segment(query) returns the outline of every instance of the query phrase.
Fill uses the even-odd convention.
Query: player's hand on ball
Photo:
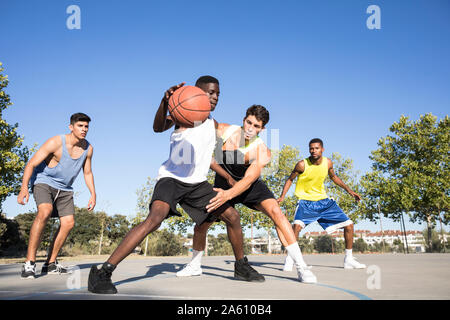
[[[173,86],[166,91],[164,97],[167,101],[173,93],[174,91],[183,86],[184,86],[185,82],[183,82],[177,85]]]

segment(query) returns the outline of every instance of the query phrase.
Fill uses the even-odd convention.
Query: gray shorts
[[[50,217],[61,217],[70,215],[74,215],[75,210],[74,203],[73,195],[73,191],[67,191],[59,190],[50,186],[46,184],[39,183],[34,185],[32,190],[37,206],[44,203],[48,203],[53,205],[53,211]]]

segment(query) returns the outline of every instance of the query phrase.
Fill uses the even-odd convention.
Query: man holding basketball
[[[229,238],[236,256],[235,271],[235,277],[249,281],[264,281],[264,277],[250,266],[243,253],[243,238],[239,215],[236,210],[227,204],[219,206],[212,211],[208,212],[206,207],[211,199],[217,194],[206,179],[211,163],[211,155],[213,154],[216,140],[215,121],[209,116],[203,123],[192,128],[177,124],[170,138],[170,152],[169,159],[160,167],[157,180],[151,201],[149,214],[145,221],[131,229],[113,253],[100,269],[95,266],[91,268],[88,281],[88,290],[93,293],[114,294],[117,290],[111,280],[112,273],[118,264],[133,251],[136,246],[151,232],[156,231],[164,219],[171,215],[179,215],[176,209],[177,202],[198,225],[219,218],[226,222]],[[168,106],[168,100],[175,90],[185,85],[182,83],[167,90],[156,113],[153,128],[155,132],[161,132],[170,128],[175,124],[171,116],[167,116]],[[218,81],[212,77],[206,76],[198,79],[196,85],[205,91],[210,100],[212,111],[215,107],[220,93]],[[179,154],[180,150],[190,151],[191,156],[186,159]]]
[[[208,211],[212,211],[227,203],[232,206],[241,203],[252,209],[261,211],[271,218],[276,227],[278,235],[282,243],[286,248],[290,257],[295,261],[300,282],[316,283],[317,279],[304,262],[301,252],[289,222],[282,212],[277,201],[272,193],[260,178],[262,169],[270,162],[271,155],[270,151],[258,135],[262,131],[269,120],[269,113],[266,108],[260,105],[252,105],[247,111],[243,121],[243,126],[237,126],[222,124],[218,130],[218,135],[221,141],[217,146],[216,156],[222,169],[215,177],[214,187],[218,194],[212,199],[207,207]],[[197,224],[194,229],[194,237],[193,242],[194,252],[203,251],[205,247],[207,231],[214,221],[208,221],[201,224]],[[202,274],[200,258],[194,256],[189,264],[182,270],[178,272],[176,276],[189,276]]]
[[[337,204],[334,200],[328,198],[325,190],[324,181],[327,176],[336,184],[348,192],[357,202],[362,198],[352,190],[335,174],[332,161],[322,155],[324,150],[322,139],[314,138],[309,143],[310,157],[299,161],[284,185],[283,190],[278,202],[282,202],[294,180],[298,175],[297,185],[295,190],[295,194],[299,199],[294,219],[294,225],[293,227],[296,238],[298,238],[299,232],[309,224],[316,221],[330,234],[340,228],[344,228],[344,236],[346,245],[344,263],[344,268],[349,269],[362,269],[366,267],[365,265],[360,263],[352,256],[353,234],[353,223]],[[285,262],[284,271],[291,271],[293,262],[288,255]]]

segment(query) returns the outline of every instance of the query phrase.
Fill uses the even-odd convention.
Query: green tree
[[[107,237],[113,242],[117,242],[122,240],[130,229],[130,223],[125,215],[116,214],[112,216],[108,216],[106,221],[107,231]]]
[[[174,256],[182,254],[187,254],[187,249],[183,245],[183,241],[181,237],[166,229],[162,229],[151,233],[149,236],[148,247],[148,254],[154,256]]]
[[[208,244],[209,246],[208,251],[208,255],[214,256],[215,255],[234,255],[233,249],[226,233],[219,233],[216,238],[212,235],[208,235]],[[244,254],[251,254],[251,247],[249,239],[244,239]]]
[[[332,246],[333,244],[333,238],[329,235],[322,235],[324,236],[320,236],[314,239],[314,249],[320,253],[326,252],[327,253],[331,253],[333,248]]]
[[[110,253],[123,238],[128,231],[130,223],[125,216],[121,215],[108,216],[104,211],[89,211],[85,208],[80,208],[76,207],[74,216],[75,222],[74,228],[70,232],[60,254],[98,254],[101,248],[101,253]],[[35,211],[18,215],[12,220],[8,222],[11,230],[3,236],[8,236],[8,240],[5,244],[0,234],[0,249],[6,252],[26,250],[29,240],[30,230],[36,215]],[[44,229],[42,236],[42,242],[37,250],[47,250],[52,239],[51,235],[55,233],[59,223],[58,219],[50,219]],[[0,220],[0,226],[2,221]]]
[[[334,252],[337,253],[343,253],[345,249],[345,241],[341,240],[337,241],[337,240],[333,238],[334,248]]]
[[[97,214],[96,212],[89,211],[85,208],[76,208],[74,217],[75,223],[74,227],[69,234],[65,244],[69,247],[76,246],[82,248],[83,253],[94,254],[98,254],[98,248],[101,235],[101,214]]]
[[[330,235],[324,235],[322,236],[316,237],[313,242],[313,247],[317,252],[324,253],[322,252],[331,253],[338,253],[343,252],[345,247],[345,243],[342,241],[338,241]]]
[[[393,245],[393,250],[396,251],[405,252],[405,248],[402,242],[399,238],[395,239],[394,238]]]
[[[9,81],[7,75],[3,75],[4,67],[3,69],[2,64],[0,61],[0,146],[0,212],[2,212],[2,204],[9,195],[16,194],[20,191],[21,183],[21,178],[22,172],[29,158],[30,154],[34,151],[23,145],[24,138],[17,133],[18,124],[10,125],[4,119],[3,111],[13,104],[10,99],[10,97],[4,90],[7,86]]]
[[[373,250],[377,252],[390,252],[391,250],[391,248],[389,244],[384,241],[384,245],[382,240],[379,242],[375,242],[373,246]]]
[[[313,253],[314,251],[314,242],[309,242],[311,241],[307,238],[305,237],[301,237],[298,239],[298,243],[302,253]]]
[[[440,213],[443,213],[443,224],[450,223],[449,202],[450,178],[449,162],[450,148],[450,123],[448,115],[439,121],[431,114],[421,115],[418,121],[410,121],[408,117],[403,116],[389,128],[392,135],[381,138],[378,143],[379,148],[371,153],[370,158],[373,162],[372,171],[363,176],[361,181],[364,197],[361,210],[364,215],[372,221],[376,221],[378,204],[381,206],[384,216],[391,218],[395,221],[400,221],[402,214],[407,213],[411,222],[423,222],[427,224],[428,240],[427,245],[428,249],[432,250],[431,234]]]
[[[355,240],[353,246],[353,250],[356,252],[360,252],[362,253],[368,251],[368,244],[361,238],[359,238]]]
[[[146,219],[149,213],[149,206],[153,193],[154,187],[156,183],[156,180],[151,178],[152,177],[147,177],[146,183],[139,188],[136,192],[137,197],[136,214],[131,220],[131,223],[133,227],[139,224]]]
[[[337,185],[328,177],[325,179],[325,185],[328,196],[333,198],[339,206],[349,217],[355,224],[360,218],[361,213],[358,209],[358,204],[352,196],[350,195],[343,189]],[[336,174],[344,183],[357,193],[360,194],[359,181],[358,176],[360,172],[354,170],[353,160],[349,158],[343,158],[338,152],[334,152],[330,158],[333,163],[333,167]]]
[[[443,252],[444,250],[444,243],[436,229],[433,228],[432,232],[431,233],[431,239],[428,238],[429,236],[428,230],[426,229],[422,232],[424,239],[426,243],[430,243],[431,241],[431,252]]]
[[[24,240],[20,235],[19,230],[19,225],[17,221],[13,219],[7,219],[5,215],[0,213],[0,256],[16,256],[20,255],[27,249],[27,245]]]
[[[28,246],[31,227],[33,223],[36,216],[37,212],[30,212],[26,213],[20,214],[14,217],[14,221],[17,223],[18,227],[19,236],[21,240],[27,246]],[[50,219],[43,231],[42,236],[42,240],[37,250],[47,250],[51,240],[50,236],[57,226],[58,222],[54,219]]]
[[[217,237],[211,236],[207,236],[209,237],[208,242],[209,244],[208,255],[233,255],[233,252],[231,244],[229,243],[227,234],[222,233],[217,235]]]

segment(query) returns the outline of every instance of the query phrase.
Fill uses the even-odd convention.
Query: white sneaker
[[[317,279],[315,275],[307,268],[297,268],[298,276],[300,282],[305,283],[309,283],[314,284],[312,283],[317,283]]]
[[[176,275],[178,277],[182,277],[199,276],[202,274],[202,270],[200,265],[198,266],[193,266],[190,264],[188,264],[184,266],[184,268],[177,272]]]
[[[366,268],[366,265],[364,264],[359,263],[354,257],[349,257],[351,258],[345,257],[344,260],[344,269],[362,269]]]

